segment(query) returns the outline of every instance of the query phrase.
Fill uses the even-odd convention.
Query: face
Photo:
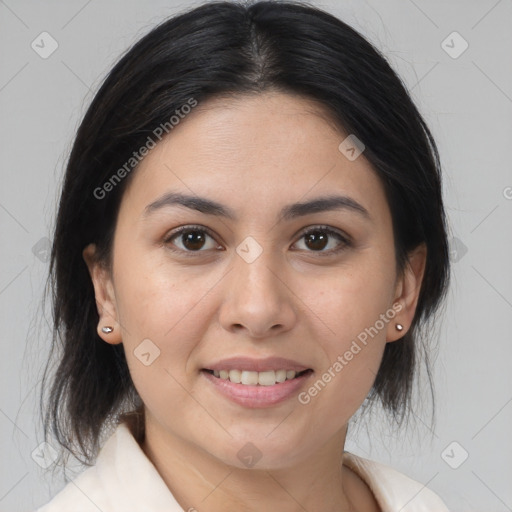
[[[99,333],[106,342],[123,344],[133,382],[145,405],[147,429],[223,462],[246,468],[245,455],[261,457],[260,467],[277,468],[298,463],[342,440],[347,422],[367,396],[378,370],[385,344],[403,337],[412,320],[423,270],[421,253],[402,277],[396,275],[391,217],[383,186],[363,154],[353,161],[337,148],[347,135],[335,128],[309,99],[278,93],[267,93],[257,96],[211,100],[199,105],[144,158],[123,196],[115,232],[111,276],[92,263],[93,245],[83,251],[94,282],[100,317]],[[186,207],[164,198],[171,192],[218,203],[222,208]],[[315,208],[304,206],[321,198],[345,197],[335,206],[321,203]],[[103,325],[115,325],[114,333],[105,336],[100,330]],[[396,322],[405,325],[401,333],[395,329]]]

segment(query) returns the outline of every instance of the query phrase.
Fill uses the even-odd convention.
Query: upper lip
[[[309,369],[309,367],[305,366],[298,362],[290,359],[279,357],[271,357],[259,359],[258,358],[240,357],[231,357],[233,358],[223,359],[212,363],[204,369],[221,371],[219,370],[229,370],[254,371],[259,372],[275,370],[292,370],[299,372]]]

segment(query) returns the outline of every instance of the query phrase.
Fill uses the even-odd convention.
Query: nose
[[[289,285],[286,281],[286,274],[281,267],[277,266],[275,261],[271,261],[270,251],[263,251],[257,259],[249,263],[239,256],[235,255],[233,267],[226,277],[223,284],[224,288],[223,299],[219,316],[220,322],[224,329],[233,333],[245,330],[248,337],[255,338],[268,338],[287,331],[292,328],[298,317],[293,293]]]

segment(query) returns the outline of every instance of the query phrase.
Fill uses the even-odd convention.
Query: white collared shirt
[[[140,446],[126,423],[120,423],[99,452],[95,465],[88,468],[67,484],[50,502],[39,508],[34,512],[186,512],[177,502],[155,467]],[[437,495],[420,483],[385,465],[345,452],[343,458],[343,463],[355,472],[370,488],[383,512],[450,512]]]

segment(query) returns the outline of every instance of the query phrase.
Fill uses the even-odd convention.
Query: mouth
[[[218,379],[228,381],[235,384],[239,384],[247,386],[273,386],[302,377],[313,372],[312,368],[299,371],[283,369],[274,370],[252,371],[237,369],[229,369],[216,370],[204,368],[203,371]]]
[[[241,355],[210,362],[199,371],[206,385],[216,393],[245,408],[263,408],[276,406],[295,397],[313,376],[314,370],[296,360],[275,356],[263,358],[248,357]]]

